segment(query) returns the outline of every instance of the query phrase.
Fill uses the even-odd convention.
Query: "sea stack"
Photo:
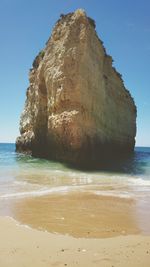
[[[67,163],[72,163],[78,165],[86,165],[99,163],[105,159],[132,153],[134,149],[136,129],[136,108],[134,101],[129,92],[125,87],[121,76],[112,65],[112,57],[107,54],[102,42],[97,35],[95,28],[95,22],[87,16],[84,10],[79,9],[75,12],[64,15],[58,20],[48,41],[45,48],[38,54],[33,63],[33,68],[30,70],[29,77],[30,84],[27,90],[27,97],[24,110],[21,116],[20,125],[20,135],[16,141],[16,151],[28,153],[34,156],[47,158]]]

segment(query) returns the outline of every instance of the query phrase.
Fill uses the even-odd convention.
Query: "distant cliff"
[[[83,10],[77,10],[76,12],[61,16],[55,26],[51,36],[45,47],[34,60],[32,69],[30,70],[29,77],[30,84],[27,90],[27,97],[24,110],[21,116],[20,125],[20,135],[16,141],[16,147],[17,151],[30,153],[34,156],[44,157],[69,163],[82,164],[89,164],[89,162],[100,162],[103,158],[132,152],[135,144],[136,124],[136,107],[132,98],[128,90],[124,86],[121,76],[112,65],[112,60],[111,56],[107,55],[102,43],[98,37],[95,30],[95,22],[90,18],[86,14]]]

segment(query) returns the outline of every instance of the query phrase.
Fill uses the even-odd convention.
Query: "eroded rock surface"
[[[89,162],[97,162],[108,156],[129,153],[134,149],[136,129],[136,108],[133,100],[129,92],[124,85],[121,76],[112,65],[112,60],[111,56],[107,55],[102,43],[96,34],[94,21],[88,17],[83,10],[77,10],[76,12],[61,16],[60,20],[56,24],[50,38],[45,47],[34,60],[33,67],[30,71],[29,76],[30,85],[27,91],[27,97],[25,107],[21,116],[20,127],[21,136],[17,137],[16,146],[17,151],[26,152],[30,153],[35,156],[42,156],[56,160],[78,164],[89,164]]]

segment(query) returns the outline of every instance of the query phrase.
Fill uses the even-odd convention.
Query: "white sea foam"
[[[96,195],[103,196],[109,196],[123,198],[127,198],[128,199],[133,197],[133,195],[130,191],[130,193],[128,192],[124,192],[110,191],[104,191],[98,190],[100,191],[96,191],[92,192]]]
[[[10,193],[1,195],[0,198],[0,199],[17,198],[31,197],[31,196],[33,197],[47,195],[55,193],[67,193],[71,188],[67,186],[57,186],[59,187],[47,188],[43,188],[39,190],[28,191],[20,192]],[[73,186],[72,189],[73,191]]]
[[[84,172],[72,170],[64,169],[63,170],[53,169],[52,170],[48,169],[44,170],[45,169],[36,170],[31,168],[26,170],[18,171],[16,176],[20,180],[12,180],[10,185],[10,181],[4,182],[4,186],[8,184],[8,188],[6,187],[6,191],[2,186],[3,192],[0,192],[0,199],[16,198],[35,197],[57,193],[65,193],[79,190],[83,192],[89,192],[97,195],[114,196],[126,198],[130,198],[136,194],[143,194],[150,191],[150,180],[143,179],[143,176],[136,176],[129,174],[112,173],[102,172]],[[36,183],[27,182],[29,178],[31,182],[33,177],[34,177],[33,181]],[[54,185],[54,187],[50,187],[50,185]],[[111,186],[113,190],[109,190]]]
[[[128,180],[128,182],[133,184],[136,185],[142,185],[140,186],[144,185],[142,186],[146,185],[144,186],[150,186],[150,180],[148,180],[140,178],[132,178]]]

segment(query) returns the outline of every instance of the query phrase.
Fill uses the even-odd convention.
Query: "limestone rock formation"
[[[30,71],[29,76],[30,85],[27,91],[27,97],[24,110],[21,116],[20,127],[21,136],[16,139],[16,147],[17,151],[30,153],[34,156],[44,157],[60,161],[78,164],[89,164],[89,162],[99,162],[106,157],[132,152],[134,148],[136,129],[136,108],[133,99],[128,91],[125,87],[121,76],[112,65],[112,58],[106,52],[101,41],[98,37],[95,30],[95,22],[90,18],[86,14],[83,10],[77,10],[76,12],[61,16],[54,28],[52,34],[45,47],[34,60],[33,67]]]

